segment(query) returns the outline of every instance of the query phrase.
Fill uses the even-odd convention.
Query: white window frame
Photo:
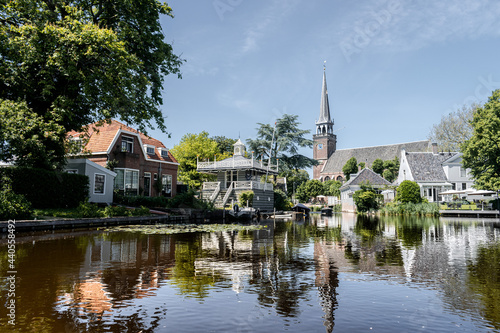
[[[115,181],[114,188],[124,192],[124,194],[127,194],[126,180],[126,176],[127,172],[136,172],[137,174],[137,180],[136,184],[137,186],[136,191],[136,195],[140,194],[139,193],[139,186],[140,188],[139,179],[139,171],[138,169],[120,168],[115,168],[115,172],[117,172],[117,176],[115,177]],[[121,171],[123,171],[123,188],[119,188],[116,183],[119,179],[118,180],[120,172]],[[130,189],[135,189],[132,187],[130,187]],[[133,179],[133,174],[132,176],[132,181]]]
[[[144,145],[144,148],[147,155],[156,155],[155,151],[155,147],[151,145]]]
[[[158,149],[160,152],[160,156],[163,158],[168,158],[168,151],[170,151],[166,148],[158,148]]]
[[[94,176],[93,190],[93,194],[98,195],[105,195],[106,193],[106,175],[104,174],[99,173],[95,173]],[[100,192],[96,192],[96,177],[98,176],[103,176],[104,179],[102,189],[102,193]]]
[[[66,169],[65,172],[71,174],[78,174],[78,170],[76,169]]]
[[[167,174],[163,174],[161,180],[162,178],[162,193],[165,194],[169,194],[170,196],[172,195],[173,179],[172,175]],[[170,183],[170,191],[168,192],[167,193],[168,183]],[[170,179],[170,181],[167,180]]]

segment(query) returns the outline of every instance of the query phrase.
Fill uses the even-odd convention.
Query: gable
[[[415,182],[434,182],[447,181],[447,177],[443,168],[443,163],[447,160],[453,155],[458,153],[441,153],[437,154],[429,153],[418,153],[413,152],[409,153],[406,153],[406,158],[411,172]]]

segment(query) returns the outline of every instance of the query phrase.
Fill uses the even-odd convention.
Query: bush
[[[212,203],[197,199],[195,191],[193,189],[189,189],[186,193],[178,194],[174,197],[168,200],[166,206],[169,208],[191,208],[207,210],[214,210],[214,205]]]
[[[158,197],[136,196],[124,195],[115,190],[113,199],[114,203],[129,206],[136,207],[140,207],[142,206],[152,208],[162,207],[166,207],[168,199],[165,197]]]
[[[292,205],[284,191],[275,188],[274,193],[274,206],[276,210],[284,211],[291,210]]]
[[[239,194],[238,202],[239,200],[240,207],[246,207],[248,202],[248,206],[250,207],[254,206],[253,205],[254,192],[252,191],[244,191]]]
[[[12,189],[16,194],[21,194],[31,203],[33,208],[72,208],[77,207],[79,203],[87,199],[89,191],[89,180],[87,176],[61,172],[49,171],[42,169],[15,167],[9,167],[7,168],[0,168],[0,176],[7,176],[12,182]]]
[[[391,215],[414,216],[439,216],[439,205],[435,203],[404,203],[390,202],[380,209],[380,213],[383,215]]]
[[[104,211],[100,210],[97,204],[88,202],[88,200],[84,200],[86,201],[80,203],[77,209],[77,215],[80,217],[85,218],[89,218],[104,217]]]
[[[354,202],[356,206],[356,210],[359,212],[367,212],[371,210],[377,210],[379,207],[379,202],[381,199],[381,195],[375,193],[375,191],[369,183],[361,183],[360,185],[361,189],[355,192],[353,196]]]
[[[419,185],[415,182],[407,180],[405,180],[398,186],[397,191],[396,200],[401,203],[422,203],[422,198],[420,194],[420,189]]]
[[[14,193],[11,188],[11,183],[10,179],[4,176],[2,179],[2,186],[0,189],[0,220],[21,219],[26,219],[31,217],[32,213],[31,207],[31,203],[27,201],[23,195]]]

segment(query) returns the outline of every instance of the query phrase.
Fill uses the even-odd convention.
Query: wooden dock
[[[456,217],[477,218],[500,218],[500,212],[497,210],[461,210],[457,209],[459,210],[440,210],[440,216],[443,217]]]

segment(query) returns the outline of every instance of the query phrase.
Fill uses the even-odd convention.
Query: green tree
[[[473,132],[473,128],[471,122],[473,117],[474,111],[480,107],[477,103],[470,105],[464,105],[462,108],[450,113],[447,115],[443,115],[439,124],[434,124],[427,138],[432,142],[436,142],[442,151],[460,151],[461,145],[471,137]]]
[[[47,123],[54,123],[63,127],[64,131],[79,130],[86,124],[116,118],[135,126],[144,133],[155,122],[162,131],[166,131],[161,107],[164,76],[173,73],[179,75],[180,58],[173,54],[171,45],[165,42],[160,22],[160,15],[172,16],[172,10],[167,4],[156,0],[132,0],[128,1],[104,0],[13,0],[0,2],[0,100],[16,103],[24,102],[28,109]],[[56,131],[47,136],[45,132],[40,132],[37,139],[41,142],[41,146],[47,145],[47,152],[22,156],[18,159],[42,158],[46,155],[50,155],[61,164],[64,159],[64,135]],[[55,149],[52,135],[58,135],[60,148]],[[4,145],[12,146],[17,142],[7,141]]]
[[[301,184],[307,182],[309,179],[309,173],[305,170],[297,170],[293,169],[291,170],[286,170],[281,172],[280,174],[282,177],[286,177],[287,183],[287,195],[290,199]]]
[[[383,174],[384,168],[385,170],[383,161],[379,158],[378,158],[376,159],[375,159],[372,165],[372,170],[376,173],[382,176]]]
[[[310,180],[300,185],[296,193],[296,198],[301,202],[308,202],[310,199],[315,197],[324,193],[325,189],[322,183],[318,180]]]
[[[257,134],[257,139],[248,139],[247,143],[250,151],[254,151],[256,158],[266,160],[270,158],[274,164],[278,158],[281,171],[304,169],[316,165],[317,161],[299,153],[299,148],[312,148],[313,141],[304,137],[311,132],[308,130],[302,130],[297,127],[301,124],[297,122],[298,115],[292,115],[284,114],[283,117],[277,120],[275,126],[275,131],[273,125],[258,123]],[[273,131],[274,133],[274,141],[273,138]]]
[[[397,190],[396,201],[403,203],[418,203],[422,202],[422,199],[420,191],[420,186],[415,182],[409,180],[405,180],[398,186]]]
[[[500,94],[500,90],[495,90],[483,107],[478,107],[473,115],[472,121],[473,133],[469,140],[465,141],[462,146],[463,158],[463,166],[470,169],[477,188],[491,190],[500,190]]]
[[[234,149],[233,145],[237,142],[237,140],[225,137],[226,136],[215,136],[210,138],[217,143],[218,151],[219,149],[219,154],[227,156],[227,157],[232,156]]]
[[[399,159],[397,156],[392,160],[387,160],[383,162],[384,170],[382,174],[383,177],[390,182],[392,182],[398,177],[399,171]]]
[[[179,163],[179,180],[193,188],[199,188],[204,181],[213,180],[213,176],[197,172],[197,161],[214,160],[219,152],[217,142],[209,138],[208,133],[204,131],[199,134],[185,134],[181,139],[180,143],[172,148],[172,153]]]
[[[343,167],[342,170],[345,176],[346,180],[348,180],[350,179],[350,175],[353,174],[357,173],[358,171],[357,161],[355,157],[353,157],[349,159]]]
[[[358,165],[361,170],[365,168],[366,167],[366,163],[364,162],[360,162]]]
[[[379,207],[380,195],[375,193],[375,191],[369,183],[363,183],[360,185],[361,189],[356,191],[353,195],[353,199],[356,206],[356,210],[359,212],[366,212],[372,210],[377,210]]]
[[[342,183],[338,181],[332,180],[328,180],[323,183],[324,189],[324,193],[322,194],[329,196],[334,196],[339,197],[340,195],[340,188],[342,185]]]

